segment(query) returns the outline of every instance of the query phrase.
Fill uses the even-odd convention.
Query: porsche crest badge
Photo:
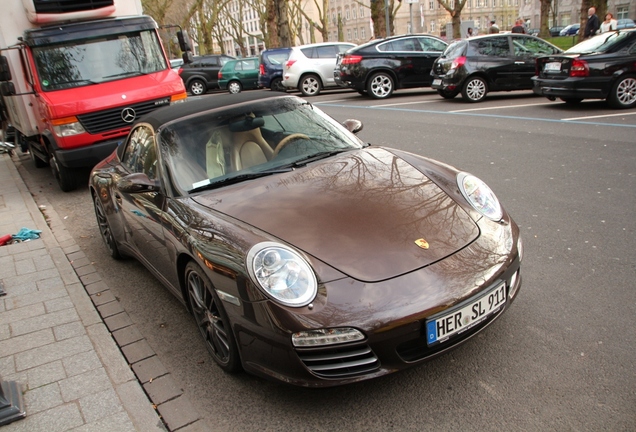
[[[420,239],[415,240],[415,244],[419,247],[426,250],[429,249],[429,244],[424,238],[420,238]]]

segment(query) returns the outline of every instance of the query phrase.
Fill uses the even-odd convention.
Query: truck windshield
[[[34,56],[41,86],[44,91],[50,91],[84,86],[157,72],[168,68],[159,42],[155,31],[142,31],[128,34],[114,35],[110,37],[34,48]]]

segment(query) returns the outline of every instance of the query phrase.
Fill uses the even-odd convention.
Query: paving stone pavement
[[[15,381],[23,392],[26,417],[1,428],[2,432],[27,431],[31,432],[80,431],[173,431],[188,432],[208,429],[142,337],[66,229],[58,216],[49,209],[41,211],[26,187],[10,156],[3,153],[0,157],[0,235],[16,233],[23,227],[42,231],[40,238],[24,242],[0,246],[0,289],[7,294],[0,297],[0,381]],[[28,159],[28,155],[13,155],[14,160]]]

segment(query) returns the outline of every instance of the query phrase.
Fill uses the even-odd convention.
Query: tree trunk
[[[291,47],[293,43],[290,30],[288,14],[288,5],[287,0],[276,0],[276,8],[278,28],[278,36],[279,46],[286,47]]]
[[[550,37],[549,28],[549,14],[551,6],[552,0],[541,0],[540,9],[540,27],[539,36],[542,38]]]
[[[266,6],[267,14],[267,30],[269,38],[269,44],[268,48],[275,48],[280,47],[277,25],[277,15],[276,11],[277,7],[277,0],[267,0]]]

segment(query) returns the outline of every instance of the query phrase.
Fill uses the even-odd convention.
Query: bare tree
[[[321,33],[323,41],[329,41],[329,16],[328,12],[329,4],[329,0],[290,0],[290,8],[297,10],[305,19],[309,25],[310,29],[310,42],[315,42],[314,33],[314,29]],[[310,17],[306,11],[306,6],[309,1],[312,1],[316,9],[318,17],[318,21],[315,21]]]
[[[450,14],[453,31],[452,39],[457,39],[462,37],[461,32],[461,12],[466,4],[466,0],[438,0],[439,4]]]

